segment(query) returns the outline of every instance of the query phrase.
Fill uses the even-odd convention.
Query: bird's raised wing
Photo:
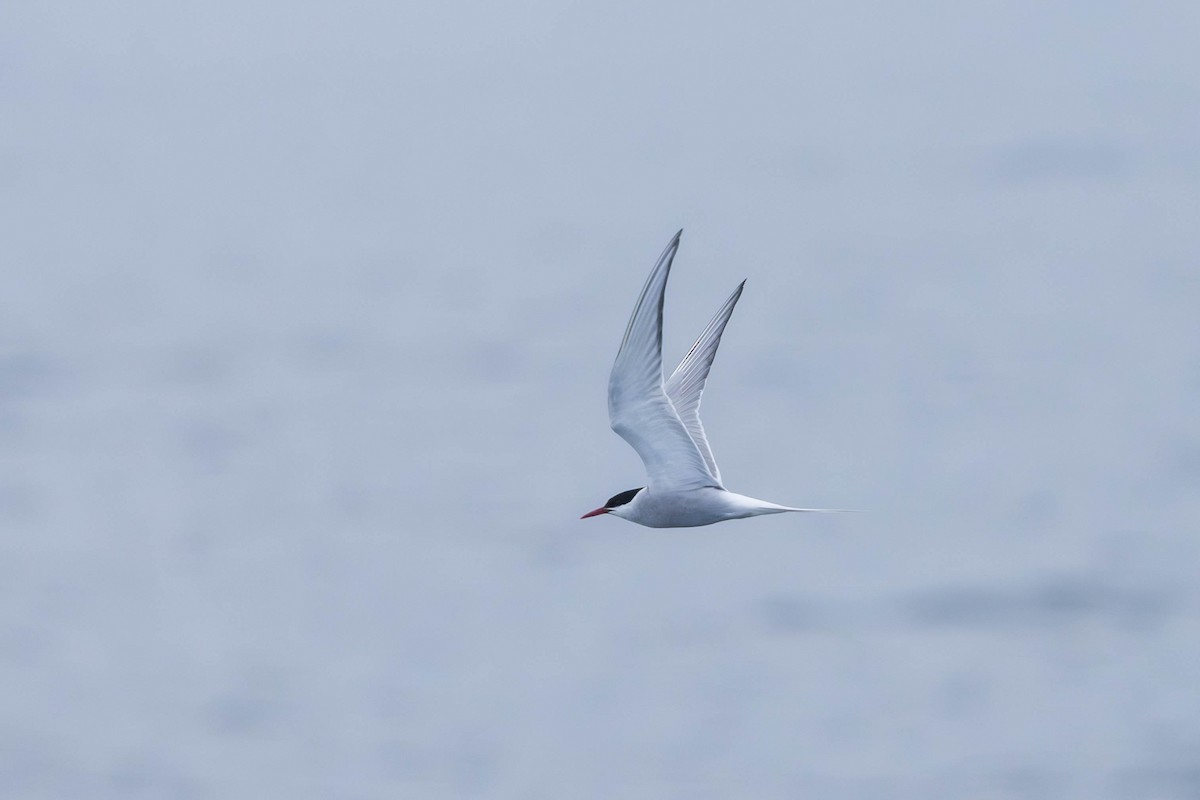
[[[679,246],[681,230],[670,242],[648,277],[631,317],[610,376],[609,387],[609,415],[612,429],[633,447],[645,464],[651,491],[676,491],[719,485],[717,478],[710,472],[705,460],[663,389],[661,346],[664,292],[672,261]]]
[[[664,390],[675,410],[705,461],[709,473],[720,486],[721,481],[720,474],[702,425],[699,414],[701,398],[712,363],[720,343],[723,332],[744,287],[744,280],[731,295],[708,324],[680,364],[666,381]]]

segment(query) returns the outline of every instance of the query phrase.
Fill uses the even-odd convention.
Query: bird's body
[[[662,528],[703,526],[723,521],[754,516],[806,510],[785,507],[729,491],[719,487],[703,487],[695,489],[680,491],[655,492],[643,489],[629,502],[611,509],[607,512],[647,527]]]
[[[666,283],[682,231],[678,232],[663,252],[646,282],[630,320],[609,380],[609,414],[612,428],[636,450],[644,463],[649,477],[648,486],[623,492],[583,517],[612,514],[651,528],[702,526],[731,519],[777,513],[827,510],[786,507],[726,490],[698,414],[702,392],[725,327],[742,292],[745,280],[725,302],[671,376],[664,382],[661,363],[662,315]]]

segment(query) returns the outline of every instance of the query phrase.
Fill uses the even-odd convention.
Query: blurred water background
[[[1200,11],[1196,3],[562,3],[212,2],[188,5],[130,1],[3,3],[0,25],[0,797],[13,798],[1198,798],[1200,787]],[[677,360],[737,281],[750,278],[713,372],[703,411],[730,488],[783,503],[862,508],[862,515],[773,517],[670,532],[578,515],[644,478],[637,456],[606,427],[605,381],[628,314],[652,260],[678,226],[686,231],[667,299],[667,361]]]

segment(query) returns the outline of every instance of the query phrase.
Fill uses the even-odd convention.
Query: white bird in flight
[[[664,383],[661,354],[664,293],[671,266],[679,245],[682,229],[673,237],[649,275],[631,317],[609,379],[609,414],[612,429],[630,444],[642,459],[648,475],[648,486],[619,493],[580,519],[608,513],[651,528],[703,526],[727,520],[776,513],[835,511],[839,510],[786,507],[726,490],[699,417],[701,395],[725,327],[742,292],[744,280],[721,307],[671,376]]]

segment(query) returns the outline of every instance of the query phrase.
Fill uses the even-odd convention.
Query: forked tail
[[[751,501],[752,505],[751,514],[756,515],[761,515],[791,512],[820,513],[856,513],[858,510],[850,509],[815,508],[804,508],[790,507],[743,496],[745,500]]]

